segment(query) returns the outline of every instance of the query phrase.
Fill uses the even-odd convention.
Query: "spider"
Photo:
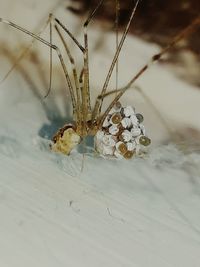
[[[90,91],[89,69],[88,46],[88,35],[87,30],[90,23],[102,4],[106,0],[100,0],[98,4],[90,14],[83,25],[84,33],[84,45],[82,45],[62,22],[51,14],[49,16],[48,23],[50,26],[50,42],[10,21],[0,18],[0,22],[7,24],[16,29],[32,37],[50,48],[50,85],[46,96],[48,96],[51,87],[52,65],[52,51],[55,50],[62,67],[70,94],[73,113],[73,123],[64,125],[54,136],[53,139],[52,150],[69,155],[72,150],[81,142],[84,137],[91,136],[95,137],[95,145],[96,149],[101,155],[118,158],[131,158],[140,152],[140,146],[148,146],[152,141],[146,136],[143,124],[143,116],[135,112],[134,108],[129,106],[123,107],[119,101],[126,91],[131,88],[135,88],[135,82],[153,63],[157,61],[173,47],[179,41],[193,32],[200,24],[200,16],[193,20],[191,24],[184,29],[159,53],[152,56],[148,63],[143,66],[124,87],[117,89],[108,91],[108,86],[115,67],[117,66],[119,55],[129,30],[130,26],[138,7],[140,0],[133,1],[133,6],[131,10],[130,16],[121,37],[117,42],[115,53],[101,91],[95,102],[94,107],[91,106]],[[61,29],[70,37],[83,54],[83,68],[79,74],[73,57],[70,51],[63,35]],[[52,27],[54,27],[65,49],[71,65],[73,76],[73,83],[69,74],[68,67],[65,63],[64,58],[58,46],[52,43]],[[105,98],[110,95],[114,95],[113,99],[104,112],[102,114],[102,105]],[[119,0],[116,0],[116,10],[119,5]],[[119,13],[116,12],[116,22]]]

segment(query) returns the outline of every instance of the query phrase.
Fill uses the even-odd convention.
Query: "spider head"
[[[56,133],[53,138],[53,143],[51,146],[52,150],[56,152],[59,152],[64,154],[69,155],[73,148],[79,144],[81,140],[81,136],[76,133],[76,129],[73,125],[69,124],[67,124]]]

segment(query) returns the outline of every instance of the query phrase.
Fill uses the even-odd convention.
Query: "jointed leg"
[[[84,75],[84,67],[83,67],[80,73],[79,77],[79,81],[81,93],[82,100],[84,98],[83,95],[83,81],[85,76]],[[83,109],[83,101],[82,103],[82,111]]]
[[[51,90],[52,84],[52,47],[50,47],[50,74],[49,78],[50,76],[49,84],[49,88],[47,92],[47,93],[44,98],[46,98],[49,94]],[[50,21],[50,43],[52,46],[52,14],[49,15]]]
[[[82,46],[72,34],[56,17],[55,20],[58,24],[58,25],[62,27],[62,28],[71,38],[83,53],[84,55],[84,69],[82,73],[82,74],[84,78],[80,79],[83,81],[82,92],[82,106],[83,118],[83,122],[85,125],[86,127],[86,121],[89,119],[91,112],[90,92],[89,87],[89,75],[88,56],[88,44],[87,27],[93,17],[103,2],[105,0],[101,0],[99,3],[89,16],[87,20],[85,21],[84,26],[84,47]]]
[[[72,68],[74,80],[76,91],[77,107],[77,122],[80,123],[81,117],[81,112],[80,108],[81,106],[80,91],[80,87],[78,79],[77,70],[76,70],[74,58],[72,56],[65,40],[64,39],[64,38],[57,26],[58,25],[54,25],[55,28],[63,44],[69,59],[72,66]]]
[[[87,19],[84,24],[84,49],[85,47],[84,54],[84,77],[83,94],[83,98],[84,96],[83,102],[85,106],[86,114],[87,117],[90,113],[91,115],[91,106],[90,95],[89,76],[89,65],[88,46],[88,37],[87,28],[92,19],[104,1],[105,0],[101,0],[95,8],[91,13]]]
[[[111,103],[103,115],[101,119],[100,125],[102,125],[105,119],[109,112],[112,108],[122,96],[134,83],[153,63],[157,61],[166,53],[178,42],[185,37],[191,34],[200,24],[200,17],[197,17],[194,21],[179,34],[173,39],[171,43],[159,53],[153,56],[149,62],[141,68],[138,72],[131,80],[126,86],[119,90],[118,89],[118,94],[115,98]],[[101,100],[97,98],[97,102],[101,102]],[[106,95],[108,95],[112,92],[110,92]],[[106,94],[101,94],[101,96],[104,95]]]
[[[12,66],[1,81],[1,83],[3,83],[15,68],[18,64],[30,50],[36,40],[35,38],[31,41],[30,46],[29,44],[17,59],[16,59]],[[46,21],[44,26],[42,28],[37,34],[39,37],[42,33],[47,27],[50,22],[51,18],[51,17],[50,15],[47,21]]]
[[[58,24],[60,27],[61,25],[61,27],[70,37],[79,48],[84,54],[85,49],[84,48],[73,35],[57,18],[55,18],[55,20]]]
[[[22,63],[21,65],[21,62],[18,62],[17,66],[16,64],[16,69],[19,73],[24,79],[30,87],[30,88],[34,95],[41,103],[44,108],[46,114],[49,119],[51,119],[51,117],[49,117],[49,109],[45,102],[44,102],[41,94],[39,88],[35,82],[35,80],[30,73],[27,68],[28,67],[24,67]],[[2,45],[1,50],[3,56],[7,56],[5,57],[12,63],[17,61],[16,55],[10,50],[5,46],[7,45]],[[37,65],[35,66],[38,74],[39,74],[43,84],[46,89],[46,82],[44,79],[44,75],[42,75],[42,69],[41,69],[39,64],[35,64]],[[54,99],[52,99],[51,104],[52,105],[56,108],[56,104],[54,101]],[[34,54],[33,57],[38,56]],[[61,116],[60,112],[59,115]],[[39,60],[37,59],[36,59],[37,61]]]
[[[119,26],[119,17],[120,5],[119,0],[115,0],[115,4],[116,8],[115,13],[115,24],[116,40],[116,51],[119,45],[119,28],[118,30]],[[116,88],[115,88],[117,91],[118,87],[118,76],[119,62],[119,58],[117,58],[116,63],[116,82],[115,80],[116,84]]]
[[[9,21],[5,20],[1,18],[0,17],[0,22],[2,22],[11,26],[17,29],[26,34],[31,36],[37,40],[41,42],[47,46],[55,50],[62,66],[62,68],[64,72],[67,83],[68,84],[71,98],[72,101],[73,113],[76,113],[77,107],[76,101],[73,89],[69,75],[65,64],[61,53],[59,49],[56,45],[53,45],[44,39],[33,33]]]
[[[81,71],[79,78],[80,89],[81,91],[81,96],[82,100],[86,99],[85,98],[84,92],[85,93],[83,88],[84,86],[84,80],[85,78],[84,67]],[[87,129],[88,123],[87,125],[88,120],[89,120],[91,119],[86,117],[86,112],[84,112],[85,108],[85,104],[84,106],[85,102],[83,101],[82,102],[82,117],[83,127],[85,127],[86,131],[85,133],[87,133]]]
[[[79,80],[80,85],[83,81],[84,71],[84,69],[83,67],[80,73]]]
[[[80,113],[82,118],[81,118],[83,123],[82,128],[83,132],[87,133],[86,132],[87,111],[88,110],[86,105],[83,103],[86,103],[86,96],[84,92],[84,86],[81,87],[82,104],[82,109]],[[69,30],[56,18],[55,17],[55,22],[57,22],[57,23],[70,37],[83,53],[84,55],[85,53],[85,49],[77,40]],[[85,82],[85,71],[83,71],[84,79]],[[79,106],[78,104],[77,106]],[[83,134],[84,136],[84,133]]]
[[[111,76],[116,63],[119,56],[119,54],[126,38],[128,31],[130,27],[131,23],[136,11],[139,1],[140,0],[137,0],[137,1],[132,10],[131,15],[128,22],[124,32],[121,39],[118,47],[116,51],[113,59],[105,81],[101,92],[101,95],[104,95],[106,92]],[[96,117],[97,118],[101,111],[102,103],[104,102],[98,100],[96,101],[92,116],[92,120],[95,121]]]
[[[133,89],[139,92],[139,93],[145,100],[154,111],[158,118],[159,118],[161,122],[166,128],[169,133],[172,133],[173,132],[172,128],[171,128],[163,117],[158,110],[151,100],[143,91],[139,86],[135,85],[136,86],[133,86],[129,89]],[[113,95],[117,93],[118,93],[124,89],[117,89],[119,90],[114,90],[109,92],[102,96],[100,95],[99,94],[98,98],[104,99],[104,98],[113,94]]]

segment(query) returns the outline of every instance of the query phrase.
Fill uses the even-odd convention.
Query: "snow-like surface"
[[[56,129],[55,120],[48,114],[49,110],[55,112],[50,103],[56,94],[52,94],[45,102],[49,107],[48,112],[17,73],[13,73],[0,87],[0,242],[0,267],[46,267],[91,267],[123,267],[189,267],[200,267],[200,261],[200,156],[197,150],[184,155],[175,144],[162,145],[158,141],[170,136],[152,109],[138,96],[133,96],[131,91],[125,96],[123,101],[130,104],[134,103],[145,116],[145,123],[155,144],[145,159],[139,159],[128,161],[106,161],[91,153],[83,156],[75,151],[69,158],[49,151],[49,141],[41,137]],[[140,86],[146,91],[162,114],[167,118],[174,127],[182,128],[187,127],[200,128],[200,119],[194,115],[199,108],[200,96],[198,90],[179,80],[165,67],[157,65],[140,80]],[[132,75],[158,48],[144,43],[134,38],[128,38],[120,60],[120,83],[124,84]],[[91,86],[99,88],[111,58],[112,50],[108,45],[115,36],[109,35],[105,38],[104,50],[92,54],[90,63],[94,66],[90,69],[97,72],[92,77]],[[17,1],[16,14],[22,8],[31,16],[32,1]],[[8,14],[9,18],[17,21],[17,17],[7,12],[10,1],[5,1],[9,4],[1,4],[4,17]],[[38,17],[43,17],[54,1],[48,1],[49,5],[39,8]],[[5,65],[1,64],[1,73],[5,73],[8,66],[4,58]],[[95,33],[91,31],[91,40],[95,39]],[[37,8],[40,2],[34,1]],[[32,24],[32,29],[38,25]]]

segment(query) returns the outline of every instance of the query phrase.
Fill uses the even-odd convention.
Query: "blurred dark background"
[[[169,41],[195,18],[200,15],[200,0],[155,0],[141,0],[139,4],[135,19],[131,27],[130,32],[148,41],[155,42],[164,47]],[[169,61],[182,64],[186,70],[184,74],[182,74],[183,70],[179,72],[181,75],[186,76],[189,81],[197,85],[200,85],[200,79],[198,74],[195,70],[195,66],[198,70],[200,66],[200,27],[196,32],[189,37],[174,48],[168,58]],[[99,19],[101,23],[105,22],[110,23],[110,26],[114,28],[116,0],[105,0],[95,17],[95,19]],[[99,2],[99,0],[73,0],[72,5],[69,9],[73,12],[79,14],[85,14],[94,8]],[[126,24],[134,2],[133,0],[120,0],[119,26],[121,30]],[[184,51],[190,52],[190,58],[183,58],[181,52],[186,52]],[[193,64],[193,73],[191,70],[191,64]]]
[[[131,29],[135,34],[142,35],[146,39],[152,40],[164,44],[171,38],[178,32],[185,27],[196,17],[200,14],[200,0],[176,0],[178,1],[170,0],[142,0],[139,4],[138,9],[136,14],[136,18]],[[116,2],[115,0],[105,0],[101,8],[95,17],[101,19],[111,21],[113,22],[115,19],[115,12],[112,12],[115,10]],[[120,0],[120,6],[119,23],[121,27],[126,24],[130,12],[133,5],[134,0]],[[75,12],[80,14],[93,9],[99,2],[99,0],[73,0],[73,2],[80,2],[79,8],[75,8],[71,7],[71,10]],[[200,28],[197,35],[190,37],[189,44],[188,44],[194,52],[199,53],[200,49]]]

